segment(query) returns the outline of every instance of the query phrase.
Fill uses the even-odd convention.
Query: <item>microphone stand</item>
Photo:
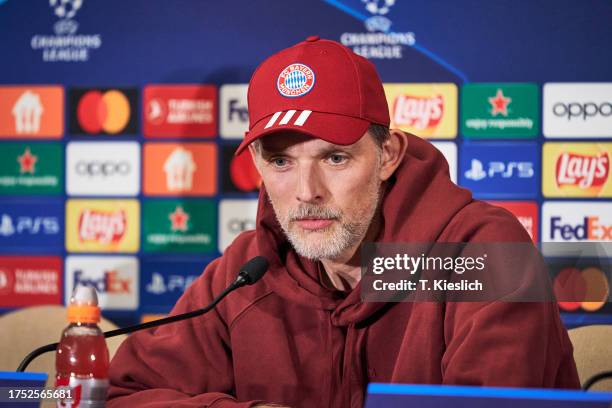
[[[601,380],[609,378],[612,378],[612,371],[605,371],[594,375],[587,380],[582,387],[582,389],[586,391],[590,389],[593,385]]]
[[[220,294],[207,306],[201,309],[148,322],[109,331],[103,333],[105,338],[109,338],[162,325],[171,323],[199,316],[208,312],[212,309],[225,297],[231,292],[236,289],[247,284],[250,284],[248,276],[246,277],[241,273],[233,283],[229,286]],[[42,354],[56,350],[59,343],[57,342],[37,348],[25,357],[17,369],[18,372],[23,372],[34,359]]]

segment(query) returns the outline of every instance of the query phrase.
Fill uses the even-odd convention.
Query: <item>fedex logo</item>
[[[608,202],[565,202],[545,202],[542,208],[543,232],[543,241],[558,242],[605,241],[612,241],[612,203]]]
[[[612,240],[612,224],[608,225],[603,224],[598,216],[593,216],[589,217],[584,217],[581,223],[577,224],[570,224],[562,222],[562,217],[551,217],[551,239],[556,239],[558,233],[558,238],[565,240],[591,240],[603,241]]]
[[[227,120],[231,122],[231,121],[235,121],[248,122],[248,112],[247,107],[243,104],[241,100],[237,99],[229,99],[229,110]]]
[[[99,306],[104,310],[137,310],[139,303],[139,266],[137,258],[128,256],[72,256],[66,258],[65,300],[67,304],[76,285],[88,285],[94,287],[98,293]]]
[[[103,275],[97,278],[86,277],[82,270],[76,270],[74,276],[74,288],[78,285],[93,286],[98,293],[131,293],[131,279],[123,279],[119,276],[119,272],[116,270],[105,271]]]
[[[223,139],[242,139],[245,133],[248,129],[249,122],[247,98],[247,94],[248,84],[226,84],[221,86],[220,91],[220,134]]]

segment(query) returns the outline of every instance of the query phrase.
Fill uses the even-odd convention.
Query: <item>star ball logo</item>
[[[110,135],[123,134],[133,135],[138,133],[136,113],[138,102],[138,91],[134,88],[102,88],[98,89],[73,89],[69,90],[70,113],[70,134],[106,134]]]
[[[476,83],[463,85],[461,99],[461,130],[464,136],[471,138],[534,138],[538,132],[540,118],[539,103],[539,90],[537,84],[525,83]]]
[[[217,219],[215,202],[208,200],[192,199],[148,200],[143,203],[143,252],[188,253],[205,253],[214,251],[216,240],[216,227]]]
[[[3,143],[0,153],[0,194],[60,194],[63,187],[63,149],[61,143]]]

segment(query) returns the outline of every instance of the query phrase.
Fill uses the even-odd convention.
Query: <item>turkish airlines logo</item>
[[[144,90],[144,126],[143,133],[148,137],[212,137],[216,135],[217,98],[216,86],[211,85],[147,85]]]
[[[393,108],[393,120],[396,125],[414,127],[415,129],[422,130],[436,127],[440,122],[444,113],[444,100],[442,95],[436,95],[431,98],[407,95],[399,95],[395,100]]]
[[[80,215],[78,224],[79,238],[82,242],[95,241],[103,244],[116,243],[120,241],[125,236],[127,219],[125,211],[121,210],[117,211],[103,211],[86,209]]]
[[[591,187],[600,187],[608,180],[609,172],[609,156],[607,152],[603,152],[597,155],[581,155],[567,152],[560,155],[556,164],[556,179],[558,187],[567,186],[577,186],[584,189]]]
[[[70,95],[72,114],[70,126],[71,133],[78,134],[84,133],[91,134],[110,134],[114,135],[120,133],[133,134],[137,133],[135,115],[137,103],[137,91],[133,89],[94,89],[90,90],[72,89]]]
[[[61,304],[62,267],[60,257],[20,256],[1,256],[0,261],[0,307],[8,308],[47,304]]]

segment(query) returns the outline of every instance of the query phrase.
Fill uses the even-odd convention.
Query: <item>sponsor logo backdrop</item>
[[[270,54],[314,34],[334,39],[373,61],[385,85],[393,125],[433,141],[447,159],[452,180],[515,214],[535,242],[612,242],[610,161],[612,129],[612,59],[606,42],[583,42],[584,38],[612,38],[609,14],[577,3],[560,6],[554,0],[547,0],[541,5],[556,12],[533,15],[527,5],[483,1],[479,7],[457,8],[453,0],[443,0],[433,8],[408,1],[339,0],[311,2],[296,20],[293,9],[269,7],[266,1],[208,2],[188,0],[179,4],[160,0],[31,2],[0,0],[0,33],[4,39],[0,69],[0,306],[2,310],[42,303],[63,303],[76,282],[89,282],[100,289],[105,314],[128,323],[168,312],[180,294],[240,232],[254,228],[260,179],[248,152],[235,158],[234,151],[248,128],[247,85],[255,67]],[[563,306],[566,323],[612,323],[611,309],[594,301]],[[609,272],[609,263],[600,267],[601,273],[560,261],[555,264],[561,275],[589,281],[588,288],[610,288],[600,278]],[[567,55],[575,55],[580,64],[566,64]],[[573,27],[564,31],[549,31],[550,26]],[[589,25],[577,23],[574,15],[582,15]],[[307,81],[302,93],[318,85]],[[490,16],[500,16],[492,29]],[[147,19],[138,18],[146,8]]]

